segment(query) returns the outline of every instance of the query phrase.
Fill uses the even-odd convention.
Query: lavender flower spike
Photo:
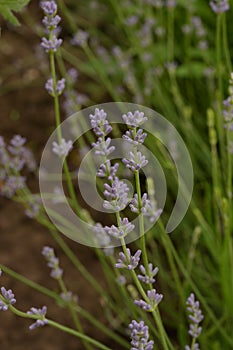
[[[47,262],[47,266],[52,269],[51,270],[50,276],[55,279],[59,279],[62,277],[63,271],[60,267],[59,264],[59,259],[55,256],[54,249],[50,247],[46,246],[45,246],[42,251],[42,254],[45,258]]]
[[[119,253],[119,257],[118,261],[115,265],[116,268],[127,268],[128,270],[132,270],[136,268],[137,267],[140,260],[141,252],[141,250],[137,250],[135,254],[131,256],[131,252],[129,248],[127,248],[126,251],[127,251],[127,255],[126,255],[122,252]]]
[[[154,343],[151,339],[149,342],[149,333],[148,326],[145,325],[143,321],[138,322],[134,320],[131,320],[133,321],[129,324],[129,328],[131,331],[131,346],[132,344],[131,350],[153,350],[153,347]]]
[[[128,126],[133,128],[138,127],[143,124],[143,123],[147,121],[147,117],[144,116],[144,112],[137,111],[133,112],[135,113],[129,112],[126,114],[122,115],[122,118],[124,121]]]
[[[13,293],[11,289],[8,290],[7,291],[5,287],[1,287],[1,291],[0,306],[0,311],[4,311],[8,310],[8,306],[16,303],[16,300]]]
[[[107,135],[108,134],[112,131],[112,128],[109,123],[107,119],[107,115],[105,111],[102,109],[100,109],[96,108],[94,114],[90,114],[89,116],[91,124],[92,127],[94,132],[98,137],[102,137]]]
[[[29,329],[32,330],[37,329],[35,328],[41,327],[47,324],[48,324],[48,320],[45,317],[47,311],[47,307],[45,306],[44,306],[40,309],[39,309],[32,307],[26,314],[35,315],[39,317],[36,321],[36,322],[30,325]]]
[[[195,341],[199,336],[203,328],[199,326],[200,322],[202,321],[204,317],[201,310],[200,311],[200,306],[199,301],[195,301],[195,297],[193,293],[191,293],[186,302],[187,308],[188,313],[189,311],[189,318],[191,322],[190,325],[189,329],[189,333],[194,340]],[[195,346],[194,348],[195,350],[199,350],[199,344],[195,342]],[[185,350],[189,350],[191,348],[187,345],[186,344]]]
[[[229,1],[227,0],[214,0],[209,2],[210,6],[214,12],[218,14],[219,13],[227,12],[230,8]]]
[[[105,189],[104,194],[107,200],[105,200],[103,205],[105,209],[113,210],[117,212],[123,210],[127,205],[129,200],[128,197],[129,187],[123,182],[125,181],[120,180],[116,177],[112,183],[112,185],[106,184],[104,185]]]

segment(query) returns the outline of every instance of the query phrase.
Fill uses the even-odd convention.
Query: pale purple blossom
[[[87,43],[87,41],[89,37],[89,33],[85,31],[80,29],[77,33],[75,33],[73,37],[70,42],[71,42],[72,45],[77,46],[82,46]]]
[[[107,184],[103,184],[105,189],[104,194],[106,198],[103,205],[105,209],[113,210],[117,212],[123,210],[127,205],[129,201],[128,196],[129,188],[125,182],[121,180],[120,180],[116,177],[112,183],[111,185]]]
[[[156,203],[157,202],[149,200],[147,192],[146,194],[145,192],[141,198],[141,209],[139,206],[138,196],[136,193],[134,196],[132,200],[131,199],[130,207],[131,211],[138,214],[142,213],[144,216],[149,218],[150,222],[154,222],[160,216],[162,212],[162,209],[157,209]]]
[[[52,0],[53,1],[42,1],[40,5],[40,6],[44,12],[46,16],[50,16],[52,17],[56,15],[57,10],[57,6],[56,2]]]
[[[228,11],[230,9],[230,5],[228,0],[212,0],[214,1],[210,1],[210,3],[209,3],[212,10],[216,13],[222,13]]]
[[[50,78],[46,81],[45,88],[50,95],[55,96],[55,92],[59,95],[61,95],[65,88],[65,82],[66,82],[64,78],[58,80],[54,85],[53,80],[54,79]],[[54,86],[55,84],[55,89],[54,91]]]
[[[95,154],[99,156],[104,156],[106,157],[111,154],[115,150],[115,146],[111,146],[111,138],[109,137],[105,140],[104,138],[100,137],[99,137],[97,141],[98,142],[92,143],[92,145],[95,150]]]
[[[138,266],[140,259],[141,254],[141,250],[137,250],[135,254],[131,256],[131,252],[129,248],[127,248],[126,251],[127,253],[125,254],[122,252],[119,253],[119,257],[118,261],[115,265],[116,268],[127,268],[128,270],[132,270],[136,268]]]
[[[199,324],[204,318],[204,317],[200,308],[200,304],[198,300],[197,302],[193,293],[191,293],[186,302],[187,308],[188,313],[189,311],[189,320],[191,321],[189,329],[189,334],[195,339],[197,339],[200,334],[202,330],[202,327],[199,326]]]
[[[71,291],[66,291],[68,292],[62,292],[60,295],[60,296],[65,303],[72,303],[70,302],[77,303],[78,301],[78,296],[73,294]]]
[[[133,131],[134,130],[127,130],[125,134],[121,137],[125,140],[130,143],[131,143],[136,146],[140,144],[143,144],[145,139],[147,135],[147,134],[143,132],[143,129],[138,129],[135,135]]]
[[[16,135],[11,139],[10,143],[14,148],[15,149],[20,149],[26,142],[26,138],[25,138],[20,135]],[[11,150],[11,152],[13,153],[11,154],[17,154],[13,152],[12,152],[12,149],[10,149],[10,147],[7,149]]]
[[[74,84],[77,80],[79,75],[78,71],[74,68],[73,67],[67,70],[67,80],[70,82],[68,83]]]
[[[137,151],[136,154],[134,152],[130,152],[129,155],[129,159],[123,158],[122,161],[128,169],[129,169],[134,172],[138,171],[144,167],[148,164],[148,161],[144,155],[139,151]]]
[[[52,149],[53,153],[59,156],[60,157],[66,157],[72,149],[73,148],[73,144],[71,140],[66,141],[64,138],[62,138],[60,143],[55,142],[55,141],[52,143],[53,147]]]
[[[111,227],[105,226],[105,230],[109,236],[111,236],[118,239],[125,237],[129,233],[133,231],[135,227],[136,226],[129,222],[128,218],[122,218],[124,219],[120,219],[120,223],[119,227],[112,225]]]
[[[107,115],[105,111],[102,109],[100,109],[96,108],[94,114],[90,114],[89,116],[92,128],[95,134],[100,137],[106,136],[108,134],[112,131],[112,128],[109,123],[107,119]]]
[[[175,8],[177,4],[177,1],[175,0],[167,0],[166,3],[166,7],[169,8]]]
[[[59,279],[61,278],[63,274],[63,270],[60,268],[59,263],[59,259],[55,256],[54,249],[50,247],[46,246],[44,248],[43,246],[42,254],[45,258],[47,262],[47,265],[51,270],[50,276],[55,279]]]
[[[105,228],[100,223],[96,223],[93,228],[93,232],[95,233],[95,238],[97,242],[100,246],[100,247],[104,247],[109,245],[111,240],[107,233],[106,232]]]
[[[26,178],[22,176],[9,175],[5,180],[4,183],[1,187],[0,192],[1,195],[7,197],[7,198],[11,198],[15,195],[17,191],[22,189],[25,188],[26,184]]]
[[[15,297],[11,289],[7,290],[6,289],[5,287],[1,287],[1,291],[0,306],[0,311],[4,311],[8,310],[9,305],[13,305],[17,302],[16,301]],[[0,275],[1,277],[1,273]]]
[[[59,15],[55,15],[57,16],[51,17],[47,16],[43,18],[42,22],[45,27],[49,30],[53,30],[57,29],[57,27],[61,20],[61,17]]]
[[[149,263],[148,266],[148,273],[146,269],[142,264],[140,267],[139,266],[141,272],[142,273],[138,275],[138,279],[146,284],[151,284],[155,282],[155,278],[154,278],[157,274],[159,269],[157,268],[159,267],[153,267],[152,263]]]
[[[112,166],[110,160],[107,160],[105,164],[101,164],[98,170],[97,175],[98,177],[105,178],[105,177],[108,178],[109,181],[113,181],[116,176],[117,171],[119,167],[119,163],[116,163],[113,165]]]
[[[50,52],[56,52],[57,50],[61,45],[63,41],[61,38],[57,38],[54,34],[51,39],[48,39],[44,37],[42,38],[41,47],[45,49],[45,51],[49,53]]]
[[[48,320],[45,318],[47,310],[47,308],[48,307],[44,306],[40,309],[38,309],[34,307],[31,308],[30,311],[27,312],[27,314],[31,315],[38,316],[38,318],[34,323],[30,325],[29,329],[32,330],[37,329],[35,328],[41,327],[47,324],[48,324]]]
[[[147,121],[148,118],[144,116],[144,112],[136,111],[134,112],[129,112],[126,114],[122,115],[122,118],[124,121],[128,126],[133,128],[138,127]]]
[[[142,300],[136,300],[134,301],[135,305],[139,306],[141,308],[146,311],[151,311],[155,310],[155,309],[161,301],[163,297],[163,295],[156,292],[156,289],[152,289],[147,291],[147,295],[148,299],[146,301],[141,299]]]
[[[154,341],[150,340],[149,339],[149,331],[148,326],[145,325],[144,321],[136,322],[138,321],[133,320],[132,321],[129,325],[129,328],[131,332],[131,346],[132,344],[131,350],[153,350]]]

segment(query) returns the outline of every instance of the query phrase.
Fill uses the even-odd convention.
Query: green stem
[[[56,124],[57,131],[58,137],[58,142],[61,143],[62,137],[62,133],[60,125],[61,123],[60,113],[59,100],[58,94],[56,91],[57,80],[56,75],[55,61],[55,57],[53,52],[50,52],[49,56],[50,58],[50,66],[51,74],[53,82],[54,98],[54,108]],[[72,200],[76,213],[80,215],[81,218],[81,214],[82,213],[81,208],[78,203],[72,181],[70,175],[67,162],[65,158],[64,160],[64,170],[67,182],[67,184],[70,196]]]
[[[226,14],[224,12],[223,17],[223,24],[222,22],[223,30],[223,47],[225,55],[227,68],[228,70],[228,74],[230,75],[232,71],[231,57],[228,43],[227,26],[226,18]]]
[[[74,323],[77,329],[80,333],[84,334],[84,332],[78,316],[77,312],[75,311],[73,306],[74,306],[72,301],[69,301],[67,304],[67,306],[68,308]],[[68,291],[62,278],[59,278],[58,281],[61,291],[65,294],[67,294]],[[84,347],[88,350],[91,350],[92,348],[88,343],[87,341],[83,339],[83,343]]]
[[[90,337],[75,330],[71,328],[69,328],[61,324],[46,318],[48,322],[48,326],[49,325],[62,331],[72,335],[82,340],[84,340],[95,346],[99,349],[106,350],[110,350],[112,349],[108,347]],[[10,305],[9,304],[9,309],[15,314],[20,317],[25,318],[31,319],[35,319],[36,320],[41,318],[35,315],[28,314],[17,309],[14,306]]]

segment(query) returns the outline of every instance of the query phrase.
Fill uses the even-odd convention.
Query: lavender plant
[[[46,245],[42,251],[57,289],[51,290],[30,280],[1,264],[1,269],[7,274],[37,291],[50,297],[70,315],[73,326],[69,327],[50,318],[50,305],[36,305],[25,311],[18,310],[19,298],[5,285],[1,287],[0,311],[9,311],[30,321],[29,329],[54,327],[77,338],[77,347],[89,349],[184,349],[188,350],[209,349],[230,349],[233,345],[231,334],[233,280],[232,237],[232,61],[231,39],[232,27],[230,20],[232,10],[230,1],[192,1],[188,3],[181,1],[73,1],[42,1],[40,5],[44,15],[41,26],[32,26],[30,9],[21,14],[22,21],[42,37],[40,48],[44,50],[42,62],[43,86],[52,100],[57,134],[51,150],[63,163],[64,194],[56,187],[51,195],[51,202],[58,206],[67,201],[77,215],[93,227],[93,238],[102,249],[93,249],[100,270],[101,281],[88,269],[66,242],[46,215],[39,194],[31,191],[29,178],[36,175],[37,162],[26,144],[26,138],[17,134],[11,139],[0,137],[0,192],[5,204],[8,198],[22,203],[27,216],[45,226],[77,272],[77,281],[80,275],[86,280],[86,289],[95,291],[103,315],[98,319],[82,307],[82,290],[69,290],[66,285],[67,272],[52,248]],[[62,119],[88,105],[106,101],[131,101],[146,105],[161,112],[181,133],[191,153],[196,180],[194,193],[190,208],[182,224],[169,236],[163,228],[177,193],[175,166],[165,147],[155,140],[157,130],[149,133],[143,129],[148,117],[139,109],[122,112],[122,126],[112,125],[104,108],[94,108],[88,120],[80,118],[80,127],[84,130],[89,121],[92,129],[82,137],[75,144],[63,135],[61,125]],[[96,158],[101,159],[96,175],[97,188],[103,199],[103,208],[112,215],[94,218],[82,207],[74,177],[77,165],[71,163],[78,146],[80,155],[92,146]],[[151,161],[143,151],[145,146],[151,149],[165,169],[168,191],[166,204],[163,212],[156,203],[157,184],[148,179],[145,184],[143,173]],[[120,135],[129,148],[123,159],[111,160],[115,150],[114,135]],[[169,131],[169,151],[177,161],[182,157],[173,134]],[[95,333],[86,335],[83,319],[99,332],[95,341]],[[139,239],[132,244],[126,243],[128,238],[139,228]],[[129,183],[124,180],[124,173],[135,186],[132,195]],[[145,235],[147,221],[156,225]],[[2,75],[3,86],[7,81],[9,68]],[[185,306],[189,314],[189,330],[187,326]],[[42,338],[44,329],[38,329]],[[118,242],[118,249],[111,242]],[[135,216],[140,224],[135,225]],[[11,9],[18,11],[21,6]],[[201,328],[204,313],[205,319]]]

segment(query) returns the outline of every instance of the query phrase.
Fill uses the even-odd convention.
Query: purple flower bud
[[[128,112],[128,113],[123,115],[122,118],[126,124],[130,127],[134,127],[132,128],[138,127],[147,121],[147,117],[144,116],[144,112],[136,111],[134,112]]]
[[[100,137],[106,136],[108,134],[112,131],[112,128],[109,123],[107,119],[107,115],[103,109],[99,110],[97,107],[94,114],[90,114],[89,116],[91,123],[91,125],[95,134]]]
[[[199,301],[196,301],[193,293],[191,293],[186,302],[187,308],[188,313],[189,311],[189,319],[191,322],[189,328],[189,332],[188,332],[191,336],[192,338],[197,339],[200,334],[202,330],[202,327],[199,326],[199,324],[203,319],[204,317],[201,310],[200,309],[200,305]],[[194,349],[199,350],[199,346],[198,343],[195,343],[195,345]],[[187,345],[185,348],[185,350],[187,350],[191,348]]]
[[[95,232],[95,236],[97,243],[101,246],[99,247],[104,247],[110,244],[110,238],[107,234],[105,228],[99,223],[97,223],[93,228],[94,234]]]
[[[126,251],[127,251],[127,255],[126,255],[122,252],[119,253],[119,257],[118,261],[115,265],[116,268],[127,268],[128,270],[132,270],[136,268],[138,266],[140,259],[141,254],[141,250],[137,250],[135,254],[131,256],[131,252],[129,248],[127,248]]]
[[[54,34],[51,39],[48,39],[44,37],[42,38],[41,47],[45,49],[46,52],[56,52],[57,50],[61,45],[63,41],[60,37],[59,40]]]
[[[105,230],[107,233],[109,235],[115,238],[119,239],[124,237],[128,235],[127,234],[134,230],[135,226],[129,222],[128,218],[122,218],[124,219],[120,219],[120,225],[121,226],[117,227],[114,225],[110,226],[112,227],[105,226]]]
[[[156,293],[156,289],[151,289],[153,290],[148,290],[147,293],[148,300],[147,301],[141,300],[135,300],[134,303],[136,305],[143,309],[143,310],[148,311],[153,311],[161,301],[164,295]]]
[[[153,267],[152,263],[149,263],[148,266],[148,275],[146,269],[143,265],[140,265],[140,270],[142,274],[140,274],[138,275],[138,279],[146,284],[151,284],[155,282],[155,278],[154,278],[157,274],[159,269],[158,268],[158,267],[153,268]]]
[[[47,262],[47,266],[52,269],[51,270],[50,276],[55,279],[59,279],[62,277],[63,271],[60,267],[59,264],[59,259],[55,256],[54,249],[47,246],[44,246],[42,250],[42,254],[45,258]]]
[[[3,299],[4,300],[0,299],[0,311],[4,311],[8,310],[8,306],[16,303],[16,300],[14,295],[11,289],[7,290],[6,289],[5,287],[1,287],[1,295]]]
[[[40,309],[38,309],[33,307],[26,313],[30,315],[34,315],[38,316],[38,318],[35,323],[31,324],[29,328],[31,330],[33,330],[39,327],[41,327],[47,324],[48,324],[48,321],[45,317],[47,311],[47,307],[45,306],[44,306]]]
[[[134,152],[130,152],[129,155],[129,159],[123,158],[122,161],[128,169],[129,169],[134,172],[138,171],[144,167],[148,164],[148,160],[146,160],[146,157],[139,151],[138,150],[136,155]]]
[[[222,13],[228,11],[230,8],[229,1],[227,0],[214,0],[209,2],[210,6],[215,13]]]
[[[44,12],[46,14],[44,15],[50,16],[54,16],[56,14],[57,10],[57,4],[53,0],[51,1],[42,1],[40,5],[40,6]]]
[[[114,146],[110,146],[111,142],[111,138],[110,137],[105,140],[104,138],[100,137],[99,137],[97,142],[96,143],[92,143],[92,145],[95,150],[95,154],[98,156],[107,156],[114,152],[115,148]]]
[[[136,133],[136,135],[134,135],[133,130],[129,130],[121,137],[125,140],[130,143],[131,143],[136,146],[140,144],[143,144],[145,139],[147,135],[147,134],[143,132],[143,129],[138,129]]]
[[[128,197],[129,187],[123,182],[125,181],[120,180],[116,177],[112,183],[110,187],[109,183],[104,185],[105,189],[104,194],[107,200],[105,200],[103,206],[107,209],[113,210],[117,212],[123,210],[127,205],[129,200]]]
[[[49,30],[52,30],[56,29],[61,20],[61,17],[58,15],[54,16],[56,17],[44,17],[42,21],[43,25]]]
[[[97,173],[97,176],[103,178],[107,177],[109,181],[113,181],[116,176],[117,171],[119,167],[119,165],[120,164],[116,163],[113,165],[112,166],[110,160],[108,160],[107,159],[106,164],[101,164]]]
[[[134,350],[153,350],[154,341],[149,341],[149,331],[148,326],[145,325],[144,321],[136,322],[138,321],[133,320],[132,321],[129,325],[129,329],[131,330],[131,345],[132,345],[131,349]]]
[[[87,32],[83,30],[79,30],[73,37],[70,42],[71,42],[72,45],[77,46],[82,46],[87,43],[87,41],[89,37],[89,33],[87,33]]]
[[[155,222],[161,214],[162,213],[162,209],[157,209],[156,202],[149,199],[148,198],[148,194],[146,193],[144,193],[141,199],[141,208],[139,208],[138,196],[136,193],[131,201],[130,205],[129,205],[132,212],[139,214],[142,213],[144,216],[149,218],[150,222]]]
[[[60,144],[54,141],[52,144],[53,146],[53,150],[52,148],[53,153],[54,153],[60,157],[66,157],[72,149],[73,148],[73,144],[71,140],[66,141],[63,137]]]

